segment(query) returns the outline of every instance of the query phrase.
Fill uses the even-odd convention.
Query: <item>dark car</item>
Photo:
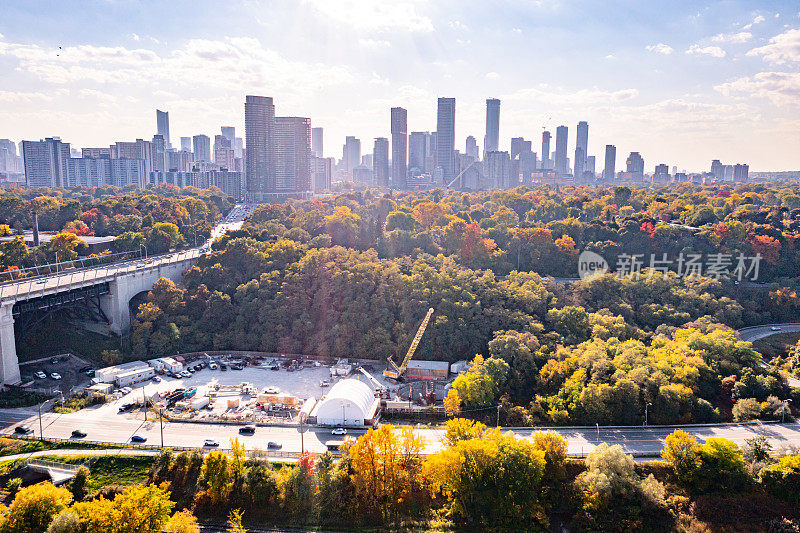
[[[231,364],[230,368],[232,369],[230,370],[243,370],[243,365],[238,363],[236,364]]]
[[[87,365],[80,368],[79,371],[83,373],[86,373],[92,370],[92,367]]]
[[[240,434],[249,435],[253,435],[255,432],[256,427],[252,425],[248,425],[240,428],[239,427],[239,432]]]
[[[25,426],[16,426],[14,430],[15,433],[20,434],[26,435],[31,433],[34,431],[30,428]]]
[[[75,438],[83,438],[87,436],[87,432],[77,429],[72,431],[71,435]]]
[[[267,444],[268,449],[280,449],[282,448],[282,444],[277,442],[271,441]]]
[[[147,438],[139,435],[133,435],[130,439],[132,443],[143,443],[147,441]]]
[[[220,370],[222,371],[226,371],[228,368],[228,366],[224,363],[220,363]]]
[[[195,371],[199,371],[203,369],[204,368],[203,365],[199,364],[198,364],[193,367]]]
[[[127,403],[120,406],[118,411],[119,413],[123,413],[128,411],[134,407],[134,404],[128,403]]]

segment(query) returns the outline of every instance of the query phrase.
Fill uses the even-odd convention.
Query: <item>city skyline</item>
[[[0,67],[7,76],[0,98],[0,112],[5,118],[2,136],[18,140],[60,136],[76,146],[104,145],[111,139],[151,138],[153,108],[170,112],[171,137],[217,134],[222,123],[244,131],[241,101],[246,94],[268,94],[281,101],[287,115],[310,117],[312,126],[326,129],[326,156],[332,156],[348,135],[367,141],[390,134],[386,110],[394,106],[408,109],[407,131],[436,131],[436,98],[453,96],[459,103],[455,119],[455,145],[461,147],[469,134],[482,141],[485,130],[485,99],[495,97],[503,102],[498,149],[508,150],[511,137],[539,138],[542,129],[588,121],[592,128],[587,154],[602,154],[605,144],[615,144],[621,152],[640,151],[648,162],[665,161],[684,169],[701,170],[713,159],[750,161],[753,170],[795,170],[800,167],[800,107],[796,96],[800,86],[800,14],[792,2],[773,2],[768,10],[743,2],[659,6],[593,2],[519,5],[508,3],[501,10],[477,3],[402,1],[392,3],[308,0],[292,6],[269,2],[238,2],[218,21],[207,2],[175,2],[166,7],[165,22],[150,20],[143,5],[120,2],[90,10],[99,23],[90,37],[76,29],[85,23],[89,9],[68,1],[43,11],[34,4],[6,2],[0,28]],[[166,24],[174,10],[186,24]],[[575,25],[576,16],[598,23]],[[534,58],[537,69],[519,67]]]

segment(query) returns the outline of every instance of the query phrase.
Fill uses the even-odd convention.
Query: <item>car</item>
[[[332,435],[343,435],[347,434],[347,430],[345,428],[341,427],[336,427],[338,428],[334,428],[331,432]]]
[[[781,331],[781,328],[778,326],[771,326],[770,329],[772,331]]]
[[[202,364],[198,364],[193,367],[195,371],[199,371],[203,369],[204,368]]]
[[[185,371],[186,372],[190,373],[188,374],[193,374],[195,371],[196,370],[192,367],[187,367]]]
[[[231,364],[230,366],[231,370],[243,370],[243,365],[238,363],[234,364]]]
[[[88,366],[84,366],[79,369],[79,372],[86,373],[92,370],[92,367],[87,365]]]
[[[209,365],[209,369],[214,370],[218,369],[218,365],[214,362],[211,362]]]
[[[51,363],[53,364],[57,364],[59,361],[60,360],[56,357],[55,357],[51,359]]]
[[[216,440],[212,439],[205,439],[203,445],[205,447],[218,447],[220,443]]]
[[[255,433],[256,427],[253,425],[247,425],[239,428],[239,433],[245,435],[251,435]]]
[[[36,371],[38,372],[35,372],[35,376],[40,379],[46,379],[47,377],[47,376],[44,372],[40,371]]]
[[[77,429],[72,431],[71,436],[75,438],[83,438],[87,436],[86,432],[79,429]]]
[[[272,386],[265,388],[264,391],[267,394],[277,394],[280,392],[278,388],[273,386]]]
[[[189,371],[185,370],[181,372],[180,371],[180,376],[184,378],[188,378],[192,375]]]
[[[280,449],[282,448],[282,444],[277,442],[271,441],[269,441],[267,445],[268,449]]]
[[[220,366],[220,370],[223,371],[227,371],[228,368],[226,364],[225,363],[221,363]]]
[[[130,440],[133,443],[143,443],[147,441],[147,438],[143,436],[137,435],[133,435]]]
[[[320,387],[326,387],[330,386],[330,381],[326,379],[322,379],[324,380],[320,380]]]
[[[152,381],[156,383],[160,383],[162,380],[162,378],[158,376],[154,376],[152,379]]]
[[[33,431],[32,429],[26,426],[16,426],[14,429],[14,433],[25,435],[32,433]]]
[[[61,380],[62,378],[62,377],[59,373],[55,372],[54,372],[50,374],[50,377],[54,380]]]
[[[180,372],[172,372],[169,374],[171,378],[179,379],[182,377],[183,377]]]
[[[89,377],[95,377],[95,370],[93,369],[91,369],[85,372],[85,374]]]
[[[126,404],[121,405],[118,410],[119,413],[123,413],[128,411],[135,405],[131,403],[124,403]]]

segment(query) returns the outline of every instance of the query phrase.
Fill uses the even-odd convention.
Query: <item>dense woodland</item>
[[[456,381],[447,402],[449,411],[479,413],[500,404],[505,424],[640,424],[648,403],[652,423],[779,418],[793,394],[778,368],[766,367],[749,344],[739,341],[733,330],[747,325],[796,320],[800,303],[793,285],[799,262],[794,244],[800,211],[796,187],[750,185],[739,189],[682,185],[664,189],[525,189],[473,193],[433,191],[410,194],[351,193],[319,200],[260,206],[241,230],[229,233],[212,244],[214,252],[188,271],[181,286],[161,279],[139,310],[131,335],[132,351],[138,358],[180,352],[228,349],[381,359],[403,354],[427,308],[437,310],[418,350],[418,358],[451,361],[477,358],[472,370]],[[745,283],[644,269],[642,277],[618,277],[613,273],[567,284],[550,276],[574,276],[579,249],[611,252],[674,254],[685,252],[762,254],[761,272],[771,283]],[[792,357],[786,359],[782,368],[792,370]],[[686,225],[665,223],[676,218]]]
[[[145,485],[106,485],[90,493],[91,474],[84,467],[65,488],[42,483],[21,489],[12,479],[5,486],[16,495],[8,508],[0,511],[0,533],[199,533],[198,521],[229,525],[227,531],[246,532],[248,527],[281,526],[343,528],[348,530],[493,531],[569,531],[734,532],[767,531],[777,533],[797,531],[800,525],[797,503],[800,484],[800,457],[790,450],[774,450],[763,436],[754,436],[741,448],[728,439],[710,438],[701,445],[680,429],[668,436],[661,454],[663,461],[638,464],[618,446],[599,445],[584,459],[567,459],[567,442],[555,432],[538,432],[524,440],[458,417],[447,422],[441,451],[422,456],[423,442],[407,427],[401,430],[385,424],[346,446],[341,457],[302,455],[296,465],[271,464],[256,449],[248,456],[239,439],[231,439],[231,452],[163,452],[154,459]]]
[[[116,237],[112,246],[114,252],[139,252],[142,246],[151,254],[164,252],[177,247],[207,239],[213,226],[233,205],[232,201],[218,189],[203,190],[190,187],[182,189],[166,184],[143,191],[133,187],[117,188],[112,186],[100,188],[81,187],[70,189],[23,188],[4,191],[0,196],[0,236],[6,236],[32,229],[37,216],[39,230],[56,234],[49,243],[30,249],[21,237],[0,244],[0,270],[9,271],[54,262],[57,252],[60,261],[88,255],[82,236]]]

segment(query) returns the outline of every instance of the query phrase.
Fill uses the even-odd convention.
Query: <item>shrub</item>
[[[788,501],[796,503],[800,501],[800,456],[796,455],[784,457],[777,463],[761,470],[759,478],[762,485],[766,491],[775,496]]]

